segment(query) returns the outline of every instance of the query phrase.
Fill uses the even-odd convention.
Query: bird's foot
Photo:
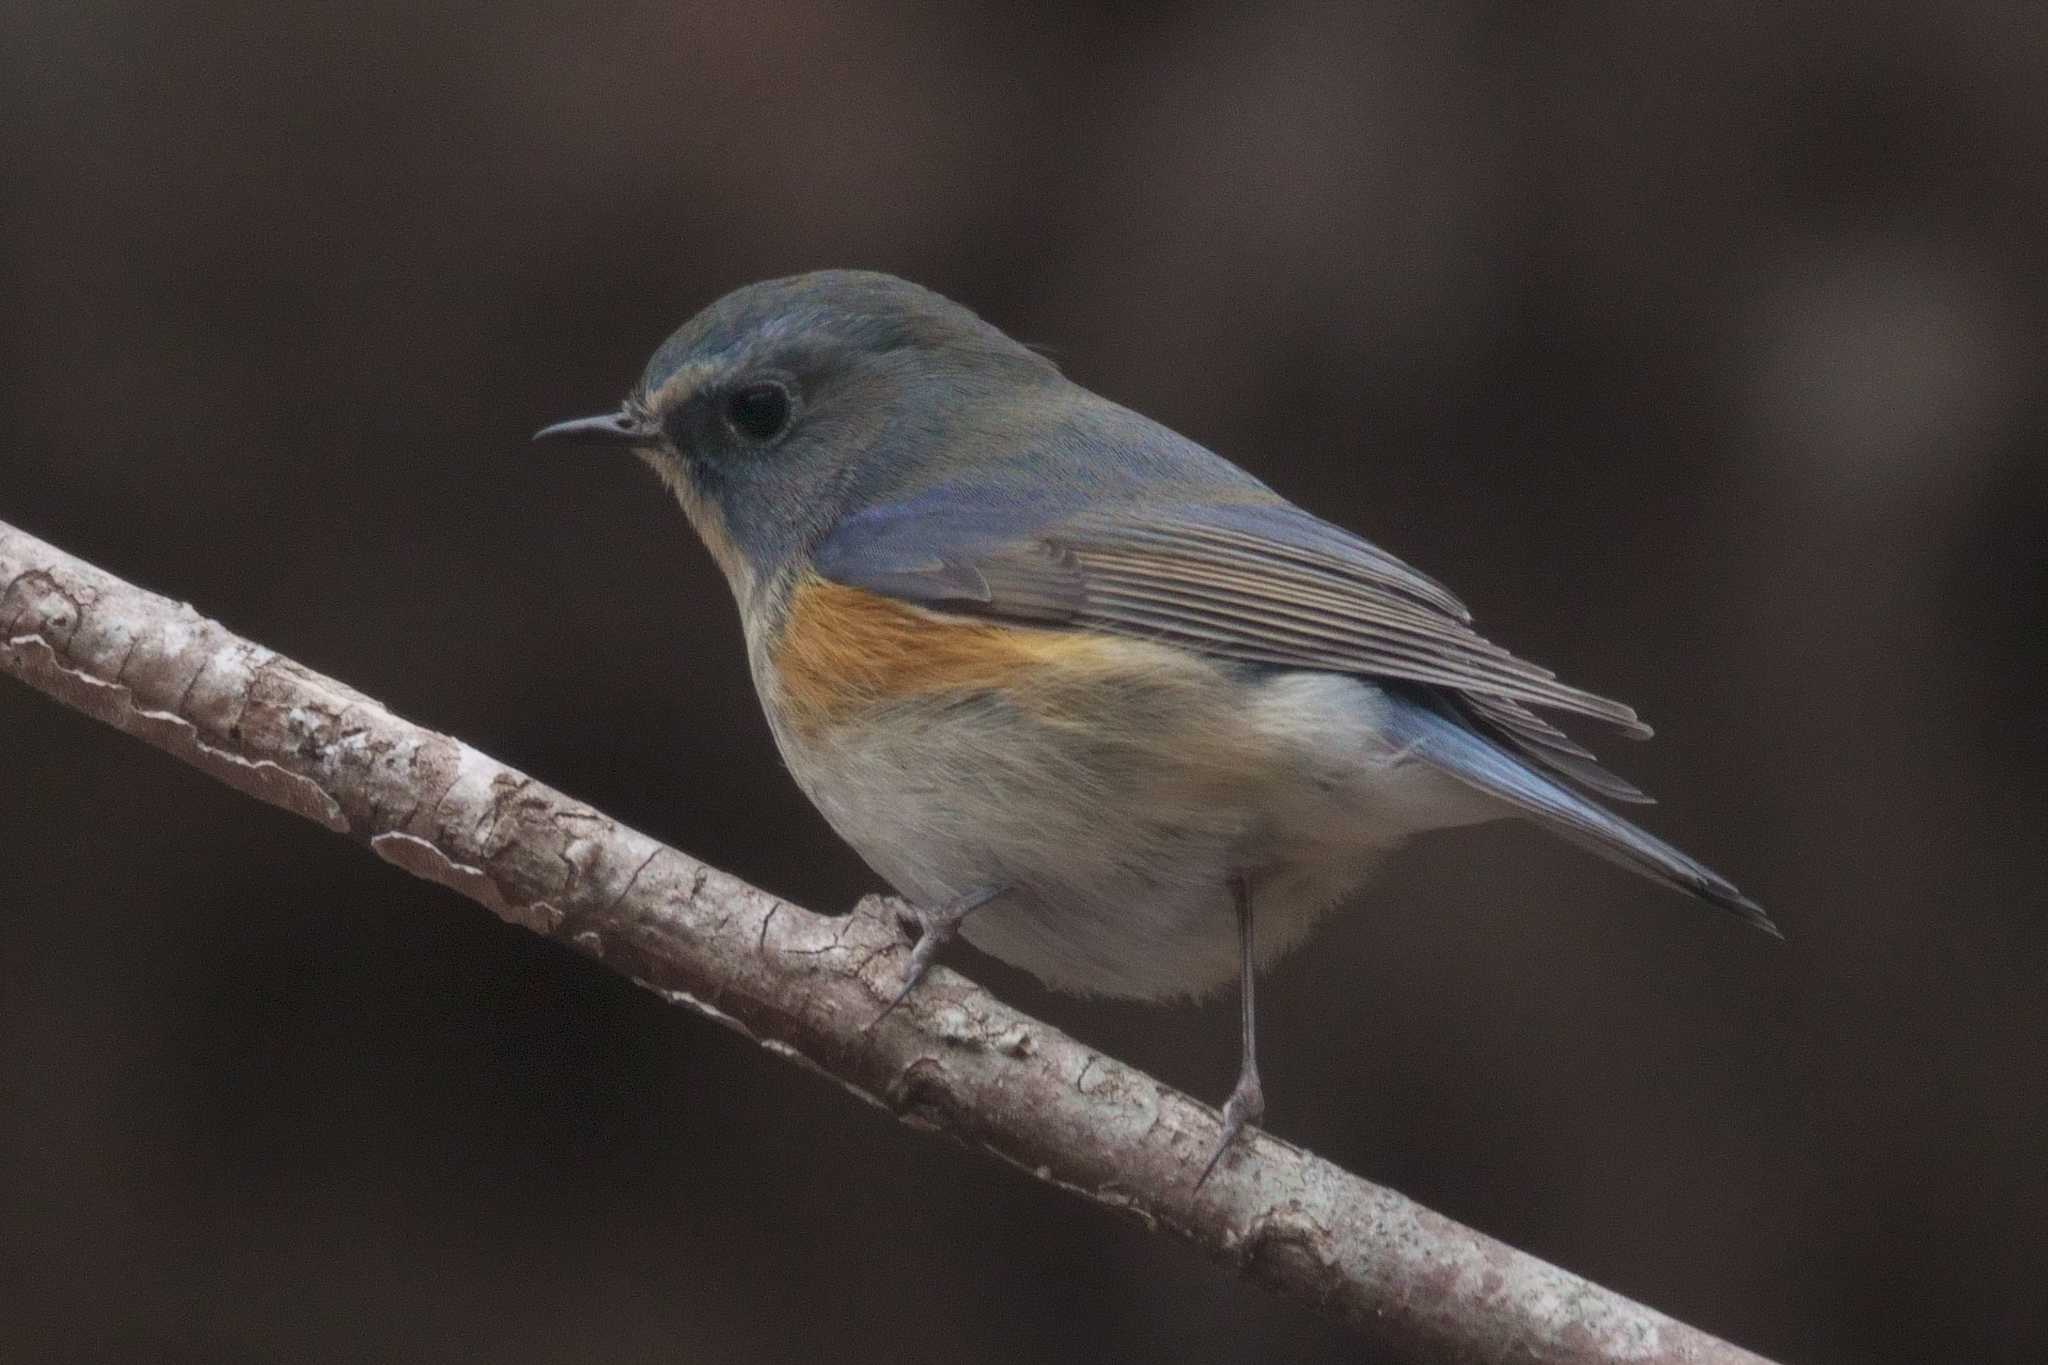
[[[999,889],[977,889],[959,896],[936,908],[921,906],[904,899],[891,899],[899,922],[916,933],[901,985],[896,995],[869,1026],[874,1027],[900,1006],[926,974],[941,949],[956,937],[967,916],[1000,893]]]
[[[1247,1066],[1240,1073],[1232,1091],[1222,1108],[1222,1133],[1217,1145],[1196,1184],[1197,1191],[1207,1181],[1227,1152],[1243,1138],[1247,1139],[1257,1131],[1265,1115],[1265,1102],[1261,1083],[1256,1067]]]

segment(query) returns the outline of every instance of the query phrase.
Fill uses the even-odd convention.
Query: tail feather
[[[1737,916],[1775,937],[1784,937],[1760,905],[1721,876],[1678,849],[1598,805],[1470,726],[1445,702],[1426,693],[1389,690],[1391,737],[1413,757],[1517,808],[1557,834],[1606,859],[1685,892]]]

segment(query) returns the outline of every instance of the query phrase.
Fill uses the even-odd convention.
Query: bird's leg
[[[874,1022],[878,1023],[903,1002],[926,973],[940,949],[958,935],[959,927],[969,915],[1008,889],[998,885],[973,888],[932,909],[904,900],[900,902],[902,917],[915,924],[918,930],[899,991]]]
[[[1208,1179],[1227,1151],[1249,1130],[1256,1130],[1265,1115],[1265,1104],[1256,1058],[1254,983],[1255,968],[1253,906],[1250,876],[1242,873],[1233,878],[1232,885],[1238,922],[1240,946],[1241,1062],[1238,1078],[1222,1110],[1222,1135],[1197,1184],[1197,1188]]]

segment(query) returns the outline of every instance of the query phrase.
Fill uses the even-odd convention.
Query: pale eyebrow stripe
[[[716,367],[710,360],[699,359],[688,362],[678,368],[654,391],[644,396],[642,401],[651,411],[660,412],[687,400],[710,376]]]

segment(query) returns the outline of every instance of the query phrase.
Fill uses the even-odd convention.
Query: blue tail
[[[1538,770],[1464,723],[1445,701],[1421,689],[1387,687],[1389,737],[1417,759],[1519,809],[1555,833],[1599,855],[1733,913],[1775,937],[1784,937],[1762,908],[1723,877],[1672,846],[1610,812]]]

